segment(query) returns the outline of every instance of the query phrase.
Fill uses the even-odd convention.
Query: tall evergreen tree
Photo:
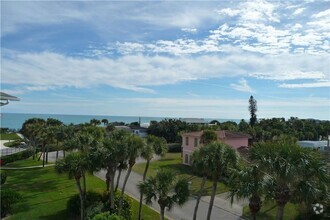
[[[257,114],[256,116],[257,108],[257,102],[252,95],[251,97],[250,95],[249,104],[249,110],[251,118],[250,119],[250,125],[253,126],[254,126],[254,125],[257,121]]]

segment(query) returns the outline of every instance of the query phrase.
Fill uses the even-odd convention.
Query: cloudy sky
[[[32,113],[81,114],[137,116],[187,117],[196,117],[234,119],[249,118],[248,99],[252,94],[258,102],[258,117],[289,117],[330,119],[330,0],[269,1],[263,0],[239,1],[222,0],[224,1],[96,1],[1,1],[1,90],[21,98],[21,102],[14,102],[2,108],[2,112]]]

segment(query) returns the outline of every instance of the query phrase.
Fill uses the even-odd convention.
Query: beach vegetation
[[[167,153],[166,141],[164,138],[160,138],[152,135],[149,135],[147,138],[146,143],[141,150],[141,157],[146,160],[146,163],[143,174],[143,181],[145,181],[150,164],[150,161],[153,159],[154,155],[160,156],[161,157],[165,156],[166,151]],[[143,219],[142,218],[142,209],[143,193],[144,192],[140,191],[139,210],[139,220]]]
[[[157,202],[160,208],[160,215],[161,213],[160,219],[163,220],[165,219],[165,208],[168,208],[170,211],[174,204],[177,204],[181,206],[188,200],[189,194],[188,181],[184,179],[177,180],[175,173],[169,170],[159,170],[156,175],[148,178],[138,185],[139,191],[145,195],[145,200],[147,204],[151,204],[153,200]]]

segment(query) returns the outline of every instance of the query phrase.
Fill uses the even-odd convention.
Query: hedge
[[[26,159],[32,156],[33,154],[33,150],[27,149],[28,150],[21,151],[17,153],[9,155],[3,156],[0,158],[1,160],[1,165],[4,165],[8,163],[14,162],[14,161]]]

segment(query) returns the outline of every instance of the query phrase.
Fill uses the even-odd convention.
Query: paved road
[[[246,203],[246,201],[239,202],[235,201],[235,203],[232,207],[230,203],[226,198],[227,194],[222,194],[216,196],[212,213],[211,220],[233,220],[244,219],[240,217],[242,213],[242,208]],[[191,220],[193,216],[193,212],[196,204],[196,198],[190,197],[187,203],[185,203],[183,207],[174,206],[171,211],[166,211],[166,215],[169,219],[182,220]],[[126,191],[125,193],[129,195],[138,200],[140,195],[137,186],[142,180],[142,175],[132,171],[126,186]],[[201,199],[199,206],[199,209],[197,219],[201,220],[206,219],[209,203],[210,196],[206,196]],[[105,181],[105,176],[106,170],[101,171],[93,174]],[[49,162],[55,162],[55,158],[56,152],[49,152]],[[120,182],[120,188],[121,188],[127,171],[122,171]],[[159,207],[156,201],[150,206],[154,209],[159,212]],[[141,163],[145,162],[142,158],[138,158],[136,163]],[[59,151],[59,158],[62,158],[63,154]],[[115,181],[117,177],[116,174]]]
[[[174,206],[171,211],[166,211],[165,215],[166,214],[168,218],[178,220],[188,220],[192,219],[194,209],[196,202],[195,198],[190,197],[189,201],[182,207]],[[221,220],[219,219],[227,220],[233,220],[242,219],[239,214],[235,214],[235,210],[230,210],[230,211],[220,208],[224,206],[227,206],[221,198],[217,197],[215,204],[212,210],[212,215],[211,220]],[[142,180],[142,175],[132,171],[128,182],[126,188],[126,193],[131,196],[139,200],[139,193],[137,188],[137,184]],[[204,197],[200,202],[198,214],[197,219],[201,220],[206,219],[209,203],[208,197]],[[103,170],[93,175],[105,180],[105,171]],[[123,184],[124,176],[126,175],[126,171],[122,171],[122,177],[120,181],[120,188]],[[159,205],[155,202],[151,205],[154,210],[159,211]]]

